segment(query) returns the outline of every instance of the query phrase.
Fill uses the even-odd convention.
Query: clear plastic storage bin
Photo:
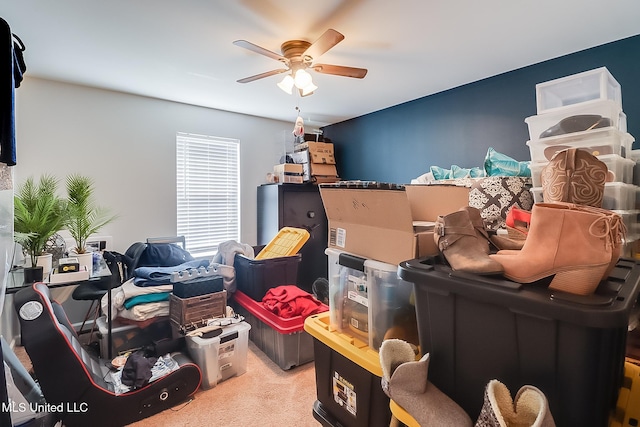
[[[247,369],[248,339],[251,326],[244,321],[230,326],[225,326],[222,333],[218,337],[204,338],[196,336],[186,336],[186,342],[187,350],[190,356],[202,371],[202,379],[201,388],[208,389],[215,387],[218,383],[232,377],[244,374]]]
[[[329,295],[330,323],[331,327],[339,331],[347,330],[362,340],[367,343],[369,339],[369,317],[368,310],[369,302],[366,275],[364,265],[366,259],[346,252],[328,247],[325,251],[328,257]]]
[[[627,156],[627,157],[635,162],[633,174],[633,184],[638,185],[640,185],[640,149],[636,150],[632,150],[628,151]]]
[[[606,164],[610,174],[610,182],[620,182],[629,184],[633,182],[633,175],[634,167],[636,164],[633,160],[624,158],[616,154],[597,156],[597,158]],[[549,162],[544,163],[530,163],[529,167],[531,171],[533,187],[541,187],[542,185],[541,178],[542,170]]]
[[[544,82],[536,85],[536,93],[537,113],[540,114],[566,106],[596,100],[612,100],[618,107],[622,108],[621,86],[610,73],[606,67],[599,68]]]
[[[636,206],[636,198],[638,187],[632,184],[628,184],[616,182],[605,183],[604,198],[603,196],[602,208],[610,210],[635,210]],[[534,203],[540,203],[544,202],[543,197],[543,191],[542,187],[534,187],[529,191],[531,191],[534,199]]]
[[[614,210],[614,212],[620,215],[626,228],[626,239],[624,239],[628,242],[638,240],[640,237],[640,223],[638,223],[639,216],[640,214],[640,210],[633,210]]]
[[[403,339],[419,348],[419,342],[417,330],[417,324],[413,293],[413,284],[399,278],[397,272],[398,266],[373,260],[366,260],[364,264],[367,279],[369,296],[369,347],[377,351],[385,337]]]
[[[565,135],[573,133],[610,127],[614,128],[623,132],[627,132],[627,123],[626,116],[620,107],[613,102],[605,100],[579,104],[554,111],[525,118],[528,127],[530,139],[535,140]]]
[[[610,127],[601,129],[573,133],[566,135],[535,140],[531,140],[526,143],[530,150],[531,160],[534,163],[545,163],[549,161],[556,152],[569,148],[577,148],[584,149],[597,156],[613,154],[626,158],[631,148],[635,138],[628,133]]]

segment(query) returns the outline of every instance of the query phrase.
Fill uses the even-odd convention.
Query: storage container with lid
[[[590,130],[606,128],[610,127],[623,132],[627,132],[627,124],[626,115],[619,106],[612,101],[605,100],[573,105],[551,112],[536,115],[525,118],[528,127],[530,140],[537,140]]]
[[[364,267],[366,259],[346,252],[328,247],[325,251],[328,257],[330,325],[338,331],[348,330],[365,342],[369,340],[369,317],[368,310],[369,304],[366,273]]]
[[[534,163],[541,163],[548,162],[556,152],[569,148],[576,148],[583,149],[596,156],[615,154],[625,158],[630,150],[635,138],[628,133],[610,127],[568,134],[559,136],[527,141],[526,143],[530,151],[531,161]]]
[[[244,321],[224,327],[220,335],[209,338],[197,336],[185,336],[187,351],[190,356],[202,371],[202,379],[201,388],[208,389],[215,387],[219,383],[232,377],[244,374],[247,369],[248,339],[251,326]]]
[[[639,187],[632,184],[628,184],[617,182],[609,182],[605,184],[602,206],[602,208],[610,210],[636,210],[636,199]],[[542,187],[534,187],[530,190],[534,199],[534,203],[544,203],[543,191]]]
[[[396,338],[401,339],[419,347],[413,291],[413,284],[399,278],[397,272],[397,265],[390,264],[368,259],[364,263],[367,282],[369,305],[369,347],[377,351],[385,338]]]
[[[620,182],[630,184],[633,182],[633,171],[636,163],[630,159],[626,159],[616,154],[609,154],[605,155],[597,156],[599,160],[606,164],[609,172],[609,182]],[[530,163],[529,167],[531,171],[532,181],[533,187],[542,187],[541,177],[542,171],[548,162],[543,163]]]
[[[461,406],[472,419],[477,419],[483,403],[482,396],[488,381],[499,378],[514,395],[522,385],[534,385],[544,393],[557,426],[607,426],[623,379],[623,370],[629,320],[640,290],[640,266],[633,260],[620,260],[607,279],[602,281],[594,295],[582,296],[549,290],[550,277],[533,283],[521,284],[496,276],[481,276],[453,271],[435,258],[402,261],[398,268],[401,279],[414,283],[421,352],[430,354],[429,381]]]
[[[620,108],[622,108],[621,86],[611,74],[605,66],[599,68],[536,84],[536,93],[537,113],[540,114],[559,109],[566,106],[578,104],[596,100],[609,100],[613,102]]]
[[[263,304],[252,299],[239,290],[233,295],[236,303],[236,312],[245,318],[246,322],[252,327],[248,338],[284,371],[314,360],[313,340],[304,329],[305,318],[298,316],[283,318],[266,309]],[[329,307],[323,306],[323,310],[327,311]]]

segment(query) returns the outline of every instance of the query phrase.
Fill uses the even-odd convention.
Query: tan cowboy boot
[[[428,380],[429,353],[416,362],[414,353],[410,344],[402,340],[392,339],[383,341],[379,351],[380,362],[383,373],[381,381],[383,391],[396,403],[400,406],[422,426],[443,426],[472,427],[472,421],[466,412],[456,403]]]
[[[502,265],[488,257],[486,246],[478,237],[466,210],[461,210],[444,216],[438,216],[434,229],[434,240],[440,251],[453,270],[477,274],[498,274],[503,271]]]
[[[530,283],[554,275],[549,288],[580,295],[587,295],[593,293],[611,263],[612,255],[611,217],[596,211],[588,211],[578,205],[567,203],[538,203],[533,206],[531,225],[527,238],[521,251],[517,254],[500,252],[490,257],[504,266],[504,276],[519,283]]]
[[[514,427],[518,426],[527,427],[555,427],[555,422],[550,411],[546,397],[538,388],[528,385],[521,387],[513,401],[507,386],[497,380],[490,380],[485,389],[483,407],[474,427]]]
[[[544,203],[557,202],[566,202],[598,207],[602,206],[605,183],[609,176],[606,164],[590,153],[584,150],[574,148],[570,148],[556,153],[547,165],[542,169],[541,176]]]

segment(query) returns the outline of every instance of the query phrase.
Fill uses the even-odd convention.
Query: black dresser
[[[325,252],[328,236],[328,223],[320,194],[317,185],[307,184],[288,184],[265,184],[257,187],[257,235],[258,245],[265,245],[275,236],[281,228],[287,226],[308,229],[310,237],[301,250],[302,259],[298,269],[298,286],[311,294],[312,283],[318,278],[327,278],[327,258]]]

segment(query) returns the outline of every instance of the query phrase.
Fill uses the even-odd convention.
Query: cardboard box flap
[[[345,188],[326,186],[320,186],[320,192],[328,219],[340,224],[354,224],[366,227],[377,227],[413,234],[413,221],[407,193],[403,190],[376,189],[366,188]]]
[[[435,221],[439,215],[445,215],[456,211],[461,208],[469,205],[469,193],[470,189],[468,187],[452,185],[422,185],[417,184],[405,186],[407,197],[408,198],[412,217],[414,221]]]
[[[342,223],[338,221],[332,221],[330,228],[328,246],[337,248],[372,259],[393,264],[397,264],[402,261],[415,258],[417,242],[413,233],[400,230],[352,223]],[[432,243],[434,238],[430,234]]]

